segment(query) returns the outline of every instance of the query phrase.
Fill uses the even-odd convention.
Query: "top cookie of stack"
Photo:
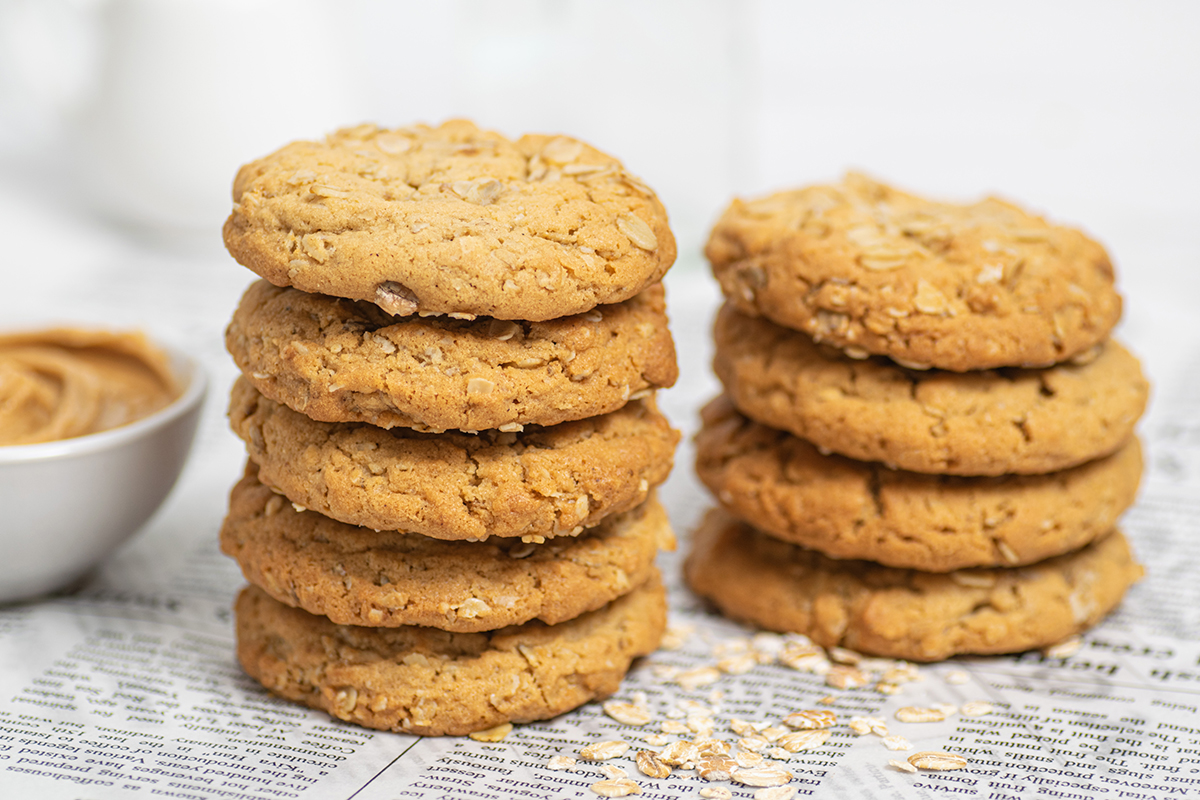
[[[444,314],[463,319],[485,316],[506,320],[541,321],[585,312],[597,305],[626,300],[662,277],[677,255],[664,208],[650,189],[625,171],[617,160],[573,138],[526,134],[515,142],[465,121],[452,121],[435,128],[424,126],[387,130],[368,125],[338,131],[321,142],[297,142],[240,169],[234,184],[235,207],[223,230],[228,251],[241,263],[278,286],[374,303],[393,316]]]
[[[670,471],[678,435],[655,407],[653,392],[675,383],[677,368],[660,279],[675,259],[675,243],[659,199],[614,159],[572,138],[528,135],[514,141],[461,120],[389,131],[368,125],[339,131],[319,142],[296,142],[239,170],[224,237],[231,255],[265,279],[249,287],[226,332],[226,344],[242,374],[232,393],[229,420],[246,444],[251,465],[232,495],[221,543],[253,585],[238,604],[238,654],[244,668],[273,691],[365,726],[426,734],[465,733],[502,723],[548,717],[613,692],[633,658],[655,649],[665,626],[665,593],[653,564],[658,547],[673,547],[673,535],[653,492]],[[355,643],[343,653],[318,644],[334,639]],[[432,682],[429,670],[456,680]]]
[[[714,227],[706,252],[727,299],[740,310],[810,334],[814,340],[839,347],[852,357],[886,355],[904,366],[962,371],[1007,367],[1041,367],[1065,361],[1102,342],[1120,317],[1121,299],[1114,287],[1112,266],[1103,248],[1075,229],[1056,226],[993,197],[970,205],[955,205],[918,198],[852,173],[840,184],[782,192],[749,202],[735,201]]]

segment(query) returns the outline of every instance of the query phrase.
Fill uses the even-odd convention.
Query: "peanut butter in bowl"
[[[148,416],[170,404],[181,392],[165,353],[150,343],[142,333],[69,328],[58,328],[40,331],[0,334],[0,446],[32,444],[73,438],[118,427]]]

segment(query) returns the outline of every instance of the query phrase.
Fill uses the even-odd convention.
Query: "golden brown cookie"
[[[434,128],[422,125],[391,130],[365,125],[339,130],[320,142],[297,141],[240,169],[233,186],[234,209],[224,226],[225,246],[238,261],[276,285],[375,303],[392,315],[445,314],[542,321],[583,312],[597,305],[625,300],[660,279],[675,259],[676,249],[664,209],[653,192],[625,171],[619,161],[577,140],[564,136],[526,135],[516,141],[458,119]]]
[[[338,522],[311,511],[299,511],[257,480],[253,466],[231,492],[230,508],[221,530],[221,550],[238,561],[246,578],[281,602],[327,617],[339,624],[389,627],[419,625],[459,632],[490,630],[536,619],[554,625],[604,605],[650,578],[658,548],[674,549],[674,539],[664,510],[652,494],[640,507],[609,517],[579,537],[563,537],[535,545],[509,539],[484,542],[447,542],[401,531],[375,531]]]
[[[697,474],[729,512],[771,535],[839,559],[865,559],[888,566],[938,572],[977,567],[1025,565],[1074,550],[1109,533],[1136,495],[1142,468],[1141,449],[1136,437],[1112,455],[1068,470],[1042,475],[983,477],[953,477],[892,470],[879,464],[821,454],[813,445],[790,434],[753,422],[736,411],[726,395],[703,408],[703,426],[696,438]]]
[[[243,373],[261,392],[317,420],[366,422],[386,428],[398,426],[434,431],[448,430],[518,429],[523,424],[551,425],[606,413],[621,407],[628,399],[674,383],[678,374],[674,344],[668,329],[663,287],[659,283],[623,303],[596,308],[576,316],[536,323],[490,320],[461,321],[446,318],[392,317],[369,303],[358,303],[276,287],[262,280],[249,287],[226,332],[226,346]]]
[[[1058,226],[993,197],[967,206],[935,202],[910,195],[853,173],[836,185],[816,186],[733,203],[715,225],[705,252],[726,295],[741,311],[764,316],[849,352],[890,356],[905,363],[959,371],[1009,366],[1046,366],[1069,359],[1104,340],[1120,316],[1122,303],[1113,285],[1113,269],[1103,248],[1076,230]]]
[[[876,461],[915,472],[961,475],[1039,474],[1061,470],[1110,454],[1128,441],[1148,399],[1148,387],[1136,358],[1112,339],[1099,346],[1088,363],[1066,363],[1039,370],[1007,369],[963,373],[911,370],[881,358],[857,360],[816,344],[805,334],[741,314],[727,304],[719,312],[714,330],[716,346],[714,368],[741,412],[764,424],[789,431],[824,449],[859,460]]]
[[[554,626],[536,622],[480,633],[453,633],[425,627],[375,628],[337,625],[326,619],[280,603],[255,587],[244,588],[236,604],[237,655],[246,672],[276,694],[366,727],[420,735],[460,735],[509,722],[524,722],[549,718],[615,692],[634,659],[657,649],[666,623],[665,592],[657,576],[607,606]]]
[[[670,472],[679,435],[655,407],[653,398],[633,401],[613,413],[545,428],[532,426],[519,433],[492,431],[427,434],[400,427],[387,430],[366,424],[317,422],[261,395],[245,379],[238,378],[231,394],[229,415],[232,428],[245,442],[251,459],[261,467],[260,479],[295,503],[341,521],[380,530],[401,530],[447,540],[480,540],[490,537],[546,537],[575,535],[611,514],[637,506]]]
[[[725,615],[770,630],[802,633],[824,647],[839,645],[867,654],[918,661],[942,660],[957,654],[990,654],[1016,652],[1050,645],[1092,626],[1117,605],[1127,589],[1143,575],[1122,535],[1117,531],[1078,551],[1022,568],[973,569],[946,573],[930,573],[884,567],[867,561],[838,561],[760,533],[719,510],[712,510],[697,530],[685,566],[685,578],[695,592],[713,601]]]

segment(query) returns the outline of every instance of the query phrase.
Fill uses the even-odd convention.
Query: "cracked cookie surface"
[[[1058,226],[993,197],[967,206],[936,202],[913,196],[853,173],[838,184],[797,189],[747,201],[735,200],[714,226],[705,251],[726,296],[744,312],[761,315],[852,353],[883,355],[914,365],[960,371],[1001,367],[1040,367],[1064,361],[1104,340],[1121,315],[1121,299],[1114,287],[1113,268],[1103,248],[1075,229]]]
[[[992,654],[1016,652],[1054,644],[1095,624],[1118,604],[1128,588],[1143,575],[1122,535],[1118,530],[1080,550],[1026,567],[963,570],[947,573],[931,573],[885,567],[867,561],[837,561],[761,533],[720,510],[712,510],[696,532],[684,567],[686,581],[696,593],[711,600],[729,617],[767,629],[805,634],[822,647],[841,646],[867,654],[918,661],[940,660],[959,654]]]
[[[453,430],[517,429],[524,424],[550,425],[611,412],[642,393],[673,385],[678,374],[674,344],[669,331],[663,286],[656,284],[623,303],[599,307],[579,315],[543,322],[406,317],[392,317],[374,306],[257,282],[248,288],[226,331],[226,347],[247,379],[265,395],[321,421],[360,421],[387,428],[398,426],[432,431]]]
[[[976,567],[1025,565],[1074,550],[1109,533],[1136,496],[1143,462],[1136,437],[1112,455],[1068,470],[1044,475],[981,477],[940,476],[888,469],[880,464],[821,454],[813,445],[791,434],[756,423],[737,412],[726,395],[709,403],[702,411],[703,426],[696,438],[697,474],[729,512],[774,537],[815,550],[833,558],[870,560],[887,566],[939,572]]]
[[[763,424],[786,430],[822,448],[857,460],[876,461],[915,472],[960,475],[1042,474],[1068,468],[1112,453],[1130,439],[1148,400],[1148,387],[1137,359],[1112,339],[1104,342],[1086,364],[1066,363],[1043,369],[1004,369],[966,373],[908,369],[882,358],[856,360],[814,343],[806,334],[741,314],[727,304],[719,311],[714,329],[716,372],[740,411]]]
[[[312,511],[300,511],[259,481],[252,466],[231,493],[229,512],[221,529],[221,550],[239,562],[245,578],[279,601],[331,619],[334,623],[373,627],[426,626],[456,632],[478,632],[537,620],[554,625],[605,605],[650,578],[658,549],[673,549],[675,540],[663,509],[653,494],[639,507],[613,516],[578,537],[565,537],[534,545],[510,539],[481,542],[449,542],[398,531],[378,531],[337,522]]]
[[[666,625],[666,593],[657,575],[605,607],[551,627],[538,621],[481,633],[453,633],[425,627],[377,628],[337,625],[326,619],[280,603],[255,586],[245,588],[235,607],[238,658],[246,672],[275,694],[369,728],[421,735],[460,735],[505,723],[544,720],[615,692],[634,659],[657,649]]]
[[[451,431],[431,435],[402,428],[387,430],[362,423],[327,423],[315,421],[259,394],[246,380],[238,378],[231,393],[229,415],[231,427],[246,444],[251,459],[260,467],[260,479],[299,505],[346,523],[382,530],[402,530],[444,540],[570,536],[600,522],[605,516],[635,507],[669,475],[679,435],[656,409],[652,398],[630,402],[613,413],[544,428],[530,427],[521,432],[484,431],[474,434]]]
[[[615,159],[578,140],[564,136],[526,135],[514,141],[460,119],[434,127],[423,125],[387,130],[369,124],[340,130],[317,142],[297,141],[240,168],[233,186],[234,209],[224,226],[225,245],[237,261],[277,285],[375,303],[392,315],[446,314],[540,321],[583,312],[597,305],[622,301],[660,279],[675,259],[676,249],[665,211],[655,194]]]

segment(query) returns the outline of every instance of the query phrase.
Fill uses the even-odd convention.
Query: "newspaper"
[[[213,277],[192,276],[186,259],[162,265],[162,255],[120,267],[139,277],[175,267],[172,288],[191,291],[189,310],[162,308],[147,320],[194,336],[213,378],[204,424],[187,470],[168,505],[146,529],[71,594],[0,609],[0,796],[72,800],[137,797],[323,800],[357,798],[593,797],[595,783],[626,773],[646,798],[696,797],[702,788],[722,787],[734,797],[754,797],[759,787],[702,779],[695,770],[675,769],[667,778],[649,778],[635,767],[635,753],[700,733],[731,743],[739,739],[788,771],[793,796],[871,798],[970,796],[992,798],[1158,798],[1200,795],[1200,606],[1192,567],[1200,554],[1200,347],[1186,354],[1180,370],[1154,377],[1156,403],[1141,429],[1150,457],[1140,500],[1122,522],[1149,574],[1111,617],[1082,637],[1075,652],[1036,652],[917,666],[893,695],[869,685],[833,688],[822,673],[780,663],[786,637],[762,635],[717,617],[682,586],[678,572],[690,530],[711,501],[692,475],[690,442],[684,439],[673,475],[661,494],[681,540],[679,551],[660,557],[671,595],[670,646],[638,662],[614,699],[645,709],[651,722],[623,725],[596,702],[550,721],[519,725],[501,741],[483,742],[464,737],[425,738],[366,730],[273,697],[242,673],[234,658],[230,606],[242,580],[236,565],[217,551],[216,538],[227,490],[240,474],[241,446],[225,428],[221,412],[232,372],[218,335],[247,277],[212,266]],[[697,410],[717,389],[710,371],[708,324],[719,300],[711,281],[696,264],[671,274],[668,293],[683,377],[661,400],[665,411],[689,436],[695,430]],[[833,711],[838,720],[817,748],[789,753],[754,733],[803,708]],[[100,277],[77,276],[79,293],[133,319],[151,289],[116,289],[102,272]],[[910,773],[888,764],[921,751],[952,752],[968,760],[964,769]],[[603,741],[627,741],[630,750],[605,762],[580,761],[581,747]],[[943,721],[903,722],[895,713],[903,707],[942,708]],[[569,769],[552,769],[556,755],[577,759]],[[875,731],[859,735],[846,723],[855,718]]]

